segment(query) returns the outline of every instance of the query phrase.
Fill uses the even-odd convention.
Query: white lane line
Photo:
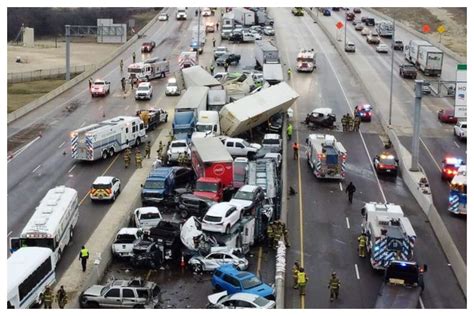
[[[65,143],[65,141],[63,141],[58,147],[58,149],[62,147]]]
[[[82,121],[84,122],[79,126],[82,127],[86,124],[86,121]]]
[[[341,182],[339,182],[340,191],[343,191],[343,188]]]
[[[9,162],[15,158],[23,152],[30,146],[35,142],[41,138],[42,137],[38,136],[29,143],[15,152],[9,160],[8,158],[8,162]]]
[[[349,219],[347,216],[346,219],[347,228],[350,229],[350,226]]]
[[[69,170],[67,173],[71,173],[71,171],[76,167],[75,163]]]
[[[355,271],[357,279],[360,280],[360,277],[358,267],[356,263],[355,266]]]
[[[129,107],[129,105],[127,105],[124,110],[127,111]]]
[[[12,231],[10,231],[7,235],[8,238],[12,233]]]
[[[98,110],[99,109],[100,111],[103,107],[103,106],[104,105],[99,106]]]
[[[324,55],[333,73],[340,87],[344,97],[350,113],[354,112],[353,111],[346,93],[340,80],[338,74],[335,69],[331,61],[325,51],[319,43],[315,35],[311,32],[311,35],[314,39],[316,43],[318,43],[320,50]],[[383,199],[385,204],[387,201],[382,187],[377,174],[374,166],[373,166],[369,151],[368,150],[364,137],[361,131],[362,130],[358,130],[360,136],[370,164]]]
[[[458,148],[460,148],[460,146],[455,140],[454,142],[455,146]]]
[[[423,302],[420,296],[419,299],[420,307],[423,309],[425,309],[424,303]]]
[[[428,148],[427,146],[421,137],[419,138],[426,151],[427,151],[429,155],[440,172],[441,172],[441,168],[440,166],[429,149]]]
[[[42,165],[38,165],[32,172],[33,173],[35,173],[41,166]]]

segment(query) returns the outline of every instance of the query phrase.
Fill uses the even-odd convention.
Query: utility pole
[[[201,10],[199,6],[198,11],[198,17],[197,38],[197,54],[196,59],[198,65],[199,63],[199,51],[201,47],[200,40],[200,32],[201,14]]]
[[[66,76],[65,80],[68,81],[70,80],[70,25],[65,25],[65,29],[66,45]]]
[[[424,80],[415,80],[415,93],[414,116],[413,124],[412,147],[412,159],[410,171],[419,171],[418,165],[419,149],[420,127],[421,122],[420,121],[421,107],[422,91],[422,87]]]
[[[389,125],[390,127],[392,123],[391,118],[392,120],[392,97],[393,85],[393,81],[394,61],[394,55],[395,51],[394,50],[395,30],[395,21],[393,18],[393,36],[392,47],[391,66],[391,73],[390,86],[389,113]]]
[[[348,21],[345,21],[344,24],[344,46],[345,48],[347,43],[346,38],[347,22]]]

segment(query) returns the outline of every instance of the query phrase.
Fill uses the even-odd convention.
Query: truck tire
[[[112,157],[113,157],[115,153],[114,148],[110,148],[109,152],[109,156]]]
[[[102,152],[102,156],[101,156],[103,160],[106,160],[108,156],[107,150],[105,150]]]
[[[138,147],[139,147],[141,143],[141,139],[139,136],[135,141],[135,146]]]

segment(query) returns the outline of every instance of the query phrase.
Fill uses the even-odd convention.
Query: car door
[[[216,269],[222,265],[223,261],[223,254],[219,253],[211,253],[206,257],[206,261],[205,263],[207,268],[206,269],[211,271]]]
[[[236,155],[236,150],[234,146],[234,141],[227,141],[225,144],[226,148],[231,155]]]
[[[127,308],[134,307],[137,303],[137,299],[134,290],[129,288],[123,288],[122,291],[122,308]]]
[[[100,305],[104,307],[121,307],[122,303],[121,294],[120,288],[111,288],[104,296]]]
[[[242,156],[246,156],[247,154],[245,146],[241,143],[239,142],[235,142],[235,145],[236,155]]]
[[[241,292],[240,282],[237,279],[230,275],[226,274],[227,275],[224,275],[223,279],[225,287],[224,289],[227,290],[228,294],[232,294],[236,293]]]
[[[113,178],[112,181],[113,194],[116,195],[120,188],[120,182],[117,178]]]
[[[232,264],[234,259],[231,255],[227,254],[223,254],[222,263],[223,264]]]
[[[238,215],[240,215],[236,208],[234,207],[233,207],[228,210],[227,211],[225,215],[226,220],[225,220],[226,222],[231,224],[232,227],[238,220],[240,216]]]

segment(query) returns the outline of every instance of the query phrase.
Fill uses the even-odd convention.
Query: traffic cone
[[[186,267],[185,266],[184,256],[181,257],[180,266],[182,268]]]

